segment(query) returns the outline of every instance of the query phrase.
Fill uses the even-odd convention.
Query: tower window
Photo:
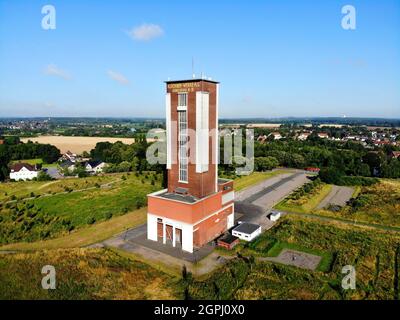
[[[187,93],[178,93],[178,107],[186,107],[187,105],[188,96]]]
[[[188,139],[187,134],[187,111],[178,111],[178,119],[179,131],[178,135],[179,149],[179,181],[184,182],[188,182],[188,152],[187,143]]]

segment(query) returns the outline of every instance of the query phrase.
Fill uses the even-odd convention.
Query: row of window
[[[179,130],[178,134],[179,150],[179,181],[188,182],[188,150],[187,145],[188,141],[187,126],[187,110],[180,110],[178,113],[178,124]],[[187,93],[178,93],[178,106],[183,107],[187,107]]]

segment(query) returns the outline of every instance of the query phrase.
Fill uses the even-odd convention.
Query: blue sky
[[[301,0],[251,1],[238,0],[200,1],[181,0],[155,1],[96,1],[82,0],[54,1],[0,0],[0,116],[88,116],[147,117],[164,116],[164,80],[191,78],[193,56],[196,75],[201,73],[221,82],[220,99],[220,117],[351,116],[400,118],[400,1]],[[344,30],[341,25],[342,7],[349,4],[356,8],[356,30]],[[42,30],[42,6],[52,4],[56,10],[56,30]]]

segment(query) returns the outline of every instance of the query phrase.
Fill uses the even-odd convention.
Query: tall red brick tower
[[[148,195],[147,235],[148,239],[179,247],[188,252],[193,252],[193,248],[201,246],[214,239],[234,225],[234,199],[233,182],[229,180],[218,179],[218,155],[219,151],[218,136],[218,82],[202,79],[190,79],[192,80],[166,81],[166,115],[168,188],[152,194]]]

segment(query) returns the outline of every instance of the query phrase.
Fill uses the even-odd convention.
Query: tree
[[[267,156],[269,157],[261,157],[255,158],[255,170],[258,171],[265,171],[270,170],[278,166],[279,164],[278,160],[274,157],[273,157]]]
[[[52,180],[52,177],[45,172],[42,171],[38,174],[37,181],[48,181]]]
[[[128,161],[124,161],[118,164],[118,171],[121,172],[126,172],[130,171],[131,167],[131,163],[128,162]]]
[[[322,168],[320,171],[319,176],[322,181],[329,184],[341,184],[341,180],[343,176],[343,172],[333,167],[329,167],[327,168]]]
[[[3,181],[8,175],[8,164],[10,160],[10,156],[8,150],[8,146],[4,145],[0,145],[0,181]]]
[[[391,159],[389,163],[382,166],[382,177],[387,178],[392,178],[397,179],[395,178],[400,178],[400,160],[394,158],[392,159]]]
[[[361,163],[356,169],[356,174],[360,176],[370,176],[371,174],[371,170],[368,164],[364,163]]]

